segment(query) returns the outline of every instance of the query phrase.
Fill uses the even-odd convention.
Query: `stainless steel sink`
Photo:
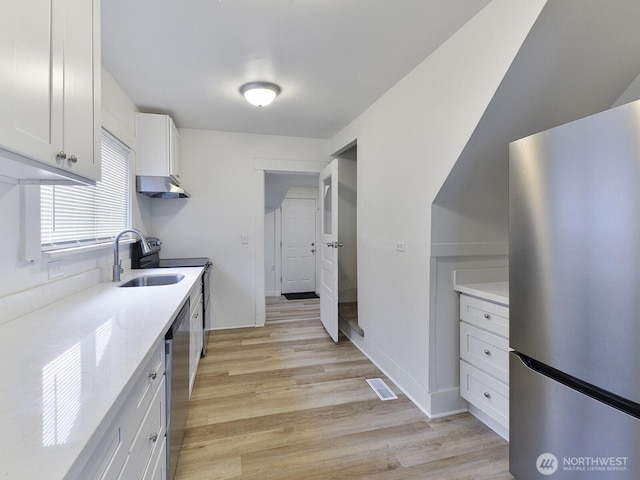
[[[184,278],[184,275],[180,274],[159,274],[157,275],[146,275],[133,278],[118,286],[121,287],[133,287],[156,286],[176,284]]]

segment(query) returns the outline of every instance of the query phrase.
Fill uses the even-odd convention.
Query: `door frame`
[[[265,207],[265,172],[294,173],[319,173],[329,164],[331,159],[322,162],[318,161],[275,159],[261,158],[255,157],[253,161],[254,173],[253,177],[255,234],[256,238],[255,243],[255,326],[264,326],[266,321],[265,261],[264,236],[265,223],[264,219]]]

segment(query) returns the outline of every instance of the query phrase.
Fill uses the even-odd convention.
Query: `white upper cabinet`
[[[3,0],[0,4],[0,175],[19,181],[60,181],[91,182],[100,179],[100,83],[99,0]]]
[[[176,184],[180,184],[180,139],[178,131],[171,117],[161,114],[136,113],[136,134],[138,147],[137,152],[137,174],[143,176],[150,176],[171,177]]]

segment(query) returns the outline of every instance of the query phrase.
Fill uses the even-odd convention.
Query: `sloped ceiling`
[[[178,127],[318,138],[329,138],[343,128],[443,43],[487,4],[487,0],[107,0],[101,2],[103,64],[142,112],[171,113]],[[282,93],[270,107],[260,109],[250,106],[239,93],[239,86],[250,81],[270,81],[281,85]]]
[[[433,243],[480,241],[506,241],[508,233],[508,143],[523,137],[610,108],[640,73],[640,3],[636,0],[550,0],[543,10],[477,127],[434,202],[432,237]]]

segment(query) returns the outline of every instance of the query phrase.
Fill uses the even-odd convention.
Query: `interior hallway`
[[[512,479],[508,472],[508,445],[505,441],[468,413],[431,421],[421,412],[344,336],[337,345],[332,342],[320,324],[318,300],[287,301],[274,298],[267,303],[267,325],[261,328],[214,331],[209,338],[208,355],[201,360],[192,397],[190,415],[175,480],[250,479],[403,479]],[[383,378],[398,396],[397,400],[381,401],[366,383],[365,378]]]

